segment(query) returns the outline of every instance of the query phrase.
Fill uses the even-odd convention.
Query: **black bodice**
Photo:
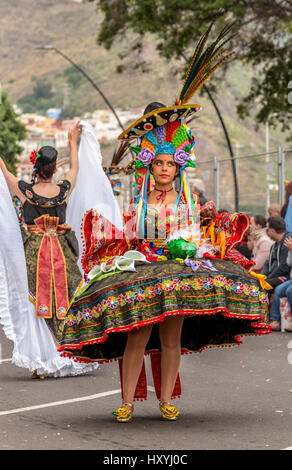
[[[60,187],[60,191],[58,195],[52,198],[48,198],[41,196],[34,192],[33,188],[33,184],[30,184],[22,180],[17,183],[19,188],[26,198],[26,200],[23,205],[23,216],[24,222],[28,225],[34,224],[34,220],[44,214],[48,214],[53,217],[59,217],[59,223],[62,224],[66,222],[66,198],[71,186],[70,182],[66,180],[60,181],[56,185]]]

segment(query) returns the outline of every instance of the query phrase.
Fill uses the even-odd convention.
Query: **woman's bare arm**
[[[7,184],[9,190],[12,195],[14,195],[18,196],[22,203],[26,200],[24,196],[21,192],[18,187],[18,181],[15,175],[12,174],[7,168],[2,158],[0,156],[0,168],[2,171]]]
[[[75,185],[79,167],[78,160],[78,140],[82,132],[82,126],[80,126],[80,120],[68,131],[68,137],[70,149],[70,168],[65,178],[67,180],[71,183],[70,194],[73,189]]]

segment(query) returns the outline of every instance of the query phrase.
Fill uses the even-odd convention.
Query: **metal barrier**
[[[268,215],[267,210],[270,205],[276,202],[283,205],[285,197],[285,180],[292,180],[292,149],[279,147],[277,150],[266,153],[239,156],[234,159],[237,176],[238,186],[238,199],[240,212],[246,212],[251,215],[258,214]],[[235,205],[234,177],[230,158],[219,158],[215,157],[211,160],[205,161],[197,161],[196,168],[188,168],[187,171],[191,188],[194,187],[195,180],[200,179],[204,186],[204,195],[207,200],[213,200],[218,209],[225,209],[229,211],[235,211]],[[120,177],[122,190],[119,199],[120,207],[127,208],[130,200],[137,195],[137,188],[134,186],[135,178],[134,174],[128,175],[121,173]]]
[[[276,202],[283,205],[285,197],[285,180],[292,180],[292,149],[284,149],[279,146],[278,150],[266,153],[246,155],[234,158],[238,184],[238,194],[239,210],[251,214],[267,214],[267,210],[271,203]],[[218,209],[235,210],[234,175],[232,169],[230,157],[221,159],[214,157],[213,159],[203,162],[198,162],[195,171],[190,172],[189,178],[191,183],[197,178],[203,181],[205,188],[205,195],[208,200],[213,199]]]

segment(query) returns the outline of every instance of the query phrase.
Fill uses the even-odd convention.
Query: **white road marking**
[[[114,390],[106,392],[99,393],[94,395],[86,396],[78,398],[59,401],[53,402],[22,408],[15,409],[4,411],[0,411],[0,416],[4,416],[6,415],[24,412],[39,409],[50,407],[63,405],[68,404],[84,401],[95,399],[120,393],[120,389],[118,390]]]
[[[0,363],[7,362],[11,362],[12,358],[7,358],[9,359],[0,359]]]
[[[53,402],[37,405],[21,408],[4,411],[0,411],[0,416],[6,416],[6,415],[19,413],[29,411],[45,408],[56,406],[64,405],[84,401],[91,400],[108,396],[121,393],[120,389],[117,390],[114,390],[100,393],[88,396],[77,398],[65,400]],[[148,385],[147,389],[152,392],[156,390],[152,387]]]

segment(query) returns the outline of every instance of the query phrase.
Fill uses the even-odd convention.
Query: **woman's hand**
[[[284,240],[283,244],[291,251],[292,251],[292,237],[288,237]]]
[[[82,132],[82,125],[80,125],[80,120],[75,123],[75,124],[68,132],[69,143],[70,147],[70,155],[69,170],[65,178],[71,183],[71,187],[68,193],[67,201],[75,185],[77,174],[79,169],[78,154],[78,149],[77,142]]]
[[[82,132],[82,125],[80,125],[80,121],[81,120],[77,121],[73,127],[69,129],[68,134],[69,145],[70,144],[74,143],[76,144]]]

